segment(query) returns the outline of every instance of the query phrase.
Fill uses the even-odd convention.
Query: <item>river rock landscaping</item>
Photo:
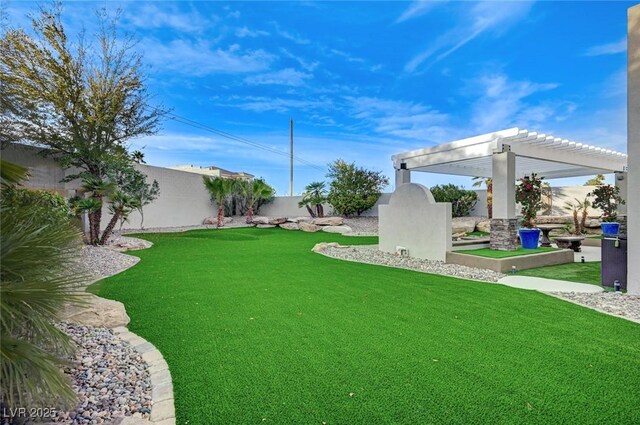
[[[66,424],[96,424],[109,423],[115,418],[129,416],[148,418],[151,412],[152,402],[150,379],[147,366],[140,355],[126,342],[121,340],[111,329],[60,323],[58,327],[71,337],[77,347],[75,355],[65,373],[69,375],[73,383],[73,389],[78,395],[78,404],[71,410],[58,413],[57,421]]]
[[[433,273],[448,276],[492,282],[496,282],[505,275],[490,270],[475,268],[453,264],[447,264],[443,262],[422,259],[410,257],[405,257],[394,254],[381,251],[377,249],[377,245],[343,246],[339,246],[335,244],[326,244],[321,249],[314,248],[314,252],[318,252],[333,258],[364,263],[395,267],[427,273]]]

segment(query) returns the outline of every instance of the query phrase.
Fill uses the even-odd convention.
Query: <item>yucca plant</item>
[[[5,408],[57,406],[67,407],[75,398],[70,382],[61,370],[73,348],[70,338],[53,325],[65,303],[81,303],[81,296],[77,289],[86,280],[85,276],[77,272],[77,258],[80,247],[80,235],[69,219],[61,219],[56,222],[43,222],[39,205],[12,205],[3,198],[0,202],[0,374],[1,402]],[[7,170],[2,162],[2,188],[15,183],[16,179],[12,169]]]

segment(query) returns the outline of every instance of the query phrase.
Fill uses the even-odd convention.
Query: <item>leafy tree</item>
[[[450,202],[452,205],[452,217],[464,217],[469,215],[477,202],[477,193],[472,190],[466,190],[462,187],[451,184],[446,184],[444,185],[437,185],[430,188],[430,190],[436,202]]]
[[[59,406],[66,407],[76,398],[70,382],[61,369],[67,363],[63,359],[72,352],[73,347],[69,337],[53,326],[65,302],[77,303],[82,300],[75,288],[85,281],[85,277],[76,271],[80,245],[79,233],[66,216],[55,214],[43,221],[48,211],[47,203],[52,199],[44,197],[40,201],[36,196],[4,197],[4,191],[25,176],[25,169],[13,165],[5,168],[6,162],[1,162],[2,187],[3,195],[0,199],[0,325],[0,401],[4,408]],[[55,206],[59,207],[59,199],[55,199]]]
[[[327,199],[337,213],[347,216],[359,215],[363,212],[373,207],[379,198],[383,189],[389,184],[389,179],[379,171],[372,171],[360,167],[356,167],[355,163],[348,163],[342,160],[337,160],[329,165],[329,173],[326,175],[331,179],[329,193]]]
[[[486,186],[487,200],[487,210],[488,218],[491,219],[492,217],[492,199],[493,195],[492,193],[493,187],[493,183],[492,178],[474,177],[475,182],[473,184],[474,187],[479,187]]]
[[[327,192],[325,182],[312,182],[305,187],[302,200],[298,203],[299,207],[305,206],[311,217],[324,217],[323,205],[327,200]]]
[[[224,207],[225,201],[230,194],[232,194],[234,187],[234,181],[231,179],[227,179],[220,177],[203,176],[203,181],[206,188],[209,192],[212,200],[217,204],[218,208],[217,227],[222,227],[224,224]]]
[[[605,184],[605,176],[602,174],[597,174],[596,176],[590,179],[586,182],[585,182],[584,186],[599,186]]]
[[[67,176],[66,181],[80,178],[103,182],[109,169],[131,163],[134,159],[128,154],[127,142],[133,138],[153,134],[157,131],[163,110],[149,106],[149,95],[146,90],[141,57],[135,50],[135,40],[130,37],[121,37],[116,30],[116,20],[108,17],[105,12],[99,14],[100,28],[92,46],[81,35],[76,42],[70,41],[62,24],[60,3],[55,3],[51,10],[42,9],[40,14],[32,18],[33,36],[22,29],[8,28],[0,40],[0,83],[3,91],[0,103],[0,138],[1,142],[14,141],[28,143],[44,148],[42,152],[56,159],[64,168],[77,167],[80,173]],[[91,243],[100,243],[101,208],[89,210]],[[94,200],[101,202],[104,195],[101,191],[92,191]]]
[[[619,204],[625,204],[625,202],[620,195],[620,188],[609,184],[604,184],[598,186],[586,196],[594,196],[595,198],[592,204],[593,207],[602,210],[603,213],[600,219],[604,222],[617,222],[617,209]]]
[[[133,208],[123,210],[128,213],[120,216],[120,220],[125,220],[130,212],[134,209],[140,213],[141,217],[141,221],[140,225],[143,229],[144,217],[144,207],[148,205],[156,199],[160,193],[159,183],[154,179],[150,185],[147,181],[146,175],[137,169],[129,162],[118,167],[113,167],[107,171],[110,180],[113,181],[125,197]],[[110,211],[115,211],[118,209],[110,209]],[[124,199],[121,196],[120,200]]]

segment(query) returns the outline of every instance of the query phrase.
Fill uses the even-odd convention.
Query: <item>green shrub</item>
[[[475,191],[471,190],[467,190],[462,187],[451,184],[433,186],[430,190],[436,202],[450,202],[452,205],[452,217],[461,217],[468,216],[477,202],[477,195]]]
[[[66,200],[60,195],[54,192],[50,192],[45,190],[35,190],[23,188],[9,187],[2,192],[2,205],[9,210],[25,207],[32,209],[35,215],[34,219],[40,223],[45,224],[58,224],[69,220],[72,212]]]
[[[373,207],[379,198],[381,194],[382,189],[387,186],[389,182],[387,177],[380,172],[368,170],[364,168],[356,167],[354,163],[347,163],[342,160],[337,160],[329,166],[329,172],[327,176],[332,179],[328,196],[328,201],[332,206],[336,213],[348,216],[359,215],[363,212]]]

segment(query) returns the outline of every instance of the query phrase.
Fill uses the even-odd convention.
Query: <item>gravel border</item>
[[[154,345],[130,331],[125,327],[117,327],[111,330],[107,328],[94,328],[103,331],[108,331],[115,337],[140,355],[142,361],[146,363],[149,376],[151,397],[151,414],[141,413],[140,417],[136,415],[114,418],[122,422],[113,422],[124,425],[132,421],[149,419],[151,423],[162,425],[176,425],[175,409],[172,380],[168,365],[162,354]],[[91,279],[86,282],[85,286],[103,278],[117,274],[129,268],[138,263],[140,258],[118,252],[113,249],[120,249],[119,245],[131,246],[134,250],[147,248],[153,245],[149,242],[141,239],[121,236],[116,233],[107,246],[88,246],[84,247],[78,262],[80,268],[86,272]]]
[[[546,292],[548,295],[576,304],[613,316],[622,318],[636,323],[640,323],[640,295],[630,295],[625,293],[619,292],[583,293],[572,293]]]
[[[494,271],[453,264],[447,264],[443,262],[422,259],[411,257],[401,257],[394,254],[383,252],[379,250],[377,245],[356,245],[352,246],[342,247],[328,246],[319,252],[329,257],[344,260],[406,269],[426,273],[430,273],[466,279],[476,280],[486,282],[496,282],[505,275]]]

